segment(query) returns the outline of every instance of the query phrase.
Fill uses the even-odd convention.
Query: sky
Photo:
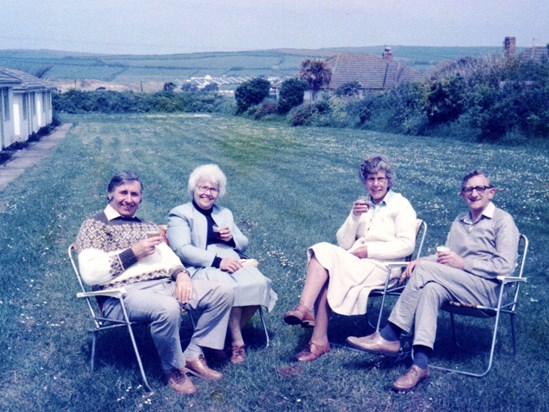
[[[0,0],[0,49],[39,49],[108,54],[165,54],[222,51],[262,50],[280,48],[299,48],[314,49],[334,47],[394,46],[484,46],[501,47],[505,36],[516,36],[517,47],[545,46],[549,41],[549,0],[91,0]]]

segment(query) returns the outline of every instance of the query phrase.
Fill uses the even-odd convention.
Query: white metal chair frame
[[[81,291],[76,294],[77,298],[85,299],[92,321],[92,326],[87,329],[92,338],[91,346],[90,365],[90,369],[93,374],[94,369],[96,346],[96,334],[106,330],[110,330],[122,327],[126,327],[128,331],[144,385],[149,392],[153,392],[147,380],[138,347],[135,338],[132,326],[139,324],[147,324],[143,322],[133,322],[129,319],[123,298],[126,293],[124,288],[111,289],[96,291],[88,291],[82,279],[74,257],[75,249],[75,245],[71,244],[68,249],[68,255],[73,269],[80,285]],[[118,299],[123,315],[123,320],[107,318],[102,315],[97,300],[100,297],[108,297]],[[189,313],[193,327],[195,327],[194,317]]]
[[[399,296],[406,285],[406,282],[389,286],[391,278],[391,273],[394,268],[405,268],[409,262],[421,256],[426,236],[428,224],[422,219],[417,219],[416,242],[416,247],[414,252],[403,261],[390,262],[384,263],[387,267],[387,275],[383,289],[372,290],[369,297],[377,297],[381,296],[381,302],[375,330],[379,331],[383,314],[383,310],[385,305],[386,296]],[[370,326],[375,327],[369,321]]]
[[[522,233],[519,239],[519,255],[517,260],[518,274],[515,276],[498,276],[497,279],[501,286],[496,307],[477,305],[475,306],[465,305],[458,302],[452,302],[442,307],[442,310],[450,313],[454,343],[459,346],[456,337],[454,315],[460,315],[484,318],[494,318],[490,351],[488,363],[487,367],[480,373],[431,365],[431,368],[453,372],[469,376],[482,377],[488,374],[492,366],[496,344],[498,327],[501,314],[508,314],[510,318],[513,349],[513,355],[516,354],[516,335],[515,318],[517,314],[518,297],[521,283],[527,282],[527,278],[523,277],[525,263],[527,255],[529,243],[528,238]]]

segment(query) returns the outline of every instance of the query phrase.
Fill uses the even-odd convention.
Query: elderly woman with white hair
[[[248,240],[236,225],[231,210],[216,204],[217,200],[226,194],[226,176],[216,164],[208,164],[196,167],[189,177],[188,192],[192,197],[192,201],[173,208],[169,214],[167,237],[172,248],[190,272],[192,279],[208,280],[232,286],[235,297],[229,320],[229,333],[231,340],[231,364],[239,364],[245,362],[245,345],[242,335],[241,329],[251,318],[260,305],[271,311],[277,301],[277,294],[272,290],[270,278],[265,277],[254,265],[248,265],[241,258],[248,245]]]

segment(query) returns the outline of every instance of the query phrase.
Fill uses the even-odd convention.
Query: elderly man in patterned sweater
[[[203,355],[202,348],[223,349],[233,296],[230,288],[206,281],[192,281],[180,260],[164,241],[156,225],[134,216],[142,200],[143,185],[138,175],[131,171],[124,171],[113,176],[108,186],[108,204],[104,210],[82,224],[76,241],[80,270],[84,281],[98,289],[123,287],[127,290],[124,300],[130,320],[149,322],[152,337],[160,357],[162,367],[168,383],[175,391],[185,394],[193,393],[197,390],[185,372],[210,380],[222,379],[222,374],[209,368]],[[182,308],[201,312],[189,344],[183,353],[180,341],[180,317]],[[122,318],[121,306],[116,299],[106,298],[102,303],[102,309],[105,316],[113,318]],[[147,236],[151,231],[157,234]]]

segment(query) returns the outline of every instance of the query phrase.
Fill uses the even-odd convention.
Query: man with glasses
[[[387,325],[379,332],[363,337],[348,337],[347,342],[357,348],[367,352],[396,357],[400,351],[400,333],[413,333],[413,349],[414,357],[412,367],[395,381],[392,386],[397,391],[410,391],[429,376],[428,360],[433,348],[436,335],[437,318],[440,307],[449,302],[457,301],[473,305],[496,305],[499,291],[499,283],[494,281],[498,275],[511,275],[514,269],[518,250],[519,232],[511,216],[506,212],[498,208],[492,203],[496,190],[484,172],[475,170],[463,178],[460,195],[468,206],[470,211],[459,214],[452,225],[445,244],[436,254],[410,262],[401,277],[401,281],[411,278],[394,306]]]

